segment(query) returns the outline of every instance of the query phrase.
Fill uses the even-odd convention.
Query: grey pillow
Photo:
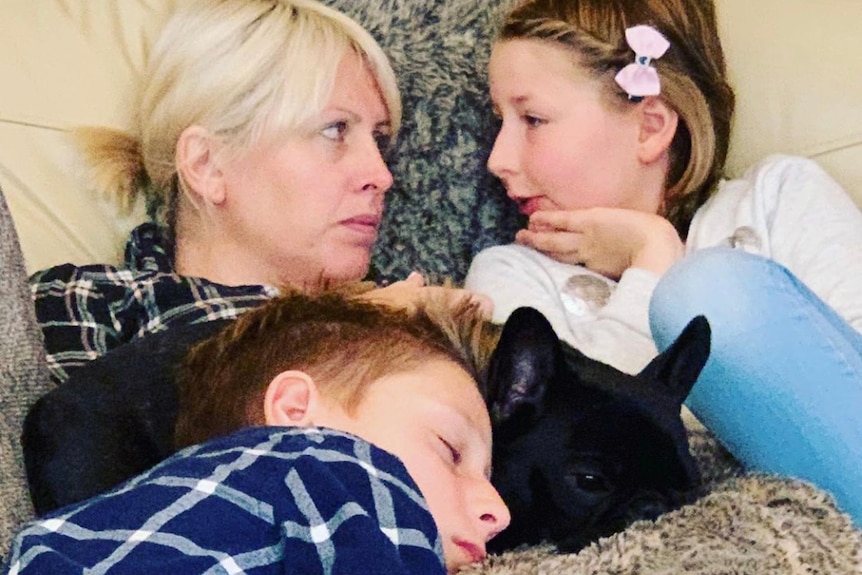
[[[435,282],[448,278],[458,283],[462,281],[473,257],[481,248],[511,241],[518,223],[518,213],[497,180],[486,170],[486,162],[497,130],[488,99],[486,68],[492,40],[501,19],[512,0],[491,3],[478,0],[446,0],[428,1],[406,0],[323,0],[357,19],[380,43],[392,61],[403,99],[403,127],[388,159],[396,182],[389,193],[380,238],[373,255],[370,279],[385,281],[401,279],[416,268]]]

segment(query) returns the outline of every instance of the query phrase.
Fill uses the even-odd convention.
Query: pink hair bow
[[[652,60],[660,58],[670,46],[670,42],[653,27],[646,25],[638,25],[625,30],[626,41],[635,53],[635,62],[626,66],[617,73],[615,80],[622,87],[632,100],[639,100],[645,96],[654,96],[660,94],[660,82],[657,70],[649,64]]]

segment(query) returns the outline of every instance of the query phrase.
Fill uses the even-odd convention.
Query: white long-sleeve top
[[[777,155],[768,157],[750,168],[741,178],[723,181],[715,195],[695,213],[686,243],[686,253],[717,245],[733,245],[780,262],[837,312],[855,329],[862,333],[862,213],[846,192],[816,162],[803,158]],[[629,268],[617,283],[579,266],[560,263],[530,248],[514,244],[487,248],[474,257],[464,287],[491,297],[495,305],[493,320],[501,323],[519,306],[532,306],[545,314],[561,339],[594,358],[630,373],[638,372],[657,354],[648,325],[649,300],[660,277],[643,269]]]

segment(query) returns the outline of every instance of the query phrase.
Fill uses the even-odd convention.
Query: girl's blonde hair
[[[388,111],[393,136],[401,123],[401,103],[394,73],[381,47],[362,26],[344,14],[313,0],[200,0],[173,14],[151,51],[138,96],[133,128],[129,133],[100,128],[79,129],[77,135],[93,168],[96,186],[132,202],[140,192],[147,197],[150,215],[171,228],[179,189],[175,156],[178,139],[187,126],[200,125],[221,139],[228,150],[240,151],[266,139],[293,132],[321,111],[330,95],[342,57],[351,51],[359,55],[373,75]]]
[[[634,53],[625,40],[625,29],[644,23],[655,28],[670,41],[671,47],[660,59],[653,62],[661,81],[661,96],[679,115],[680,123],[670,148],[671,163],[666,184],[664,214],[685,239],[695,211],[711,196],[723,174],[729,143],[735,96],[727,80],[725,59],[718,35],[715,8],[712,0],[527,0],[509,14],[498,37],[502,41],[512,39],[536,39],[564,46],[573,52],[578,66],[588,71],[605,86],[608,104],[614,107],[633,105],[614,79],[618,71],[634,61]]]

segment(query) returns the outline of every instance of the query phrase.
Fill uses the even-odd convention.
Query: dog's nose
[[[655,493],[643,494],[631,502],[628,514],[630,520],[654,520],[664,513],[668,512],[673,506],[659,494]]]

